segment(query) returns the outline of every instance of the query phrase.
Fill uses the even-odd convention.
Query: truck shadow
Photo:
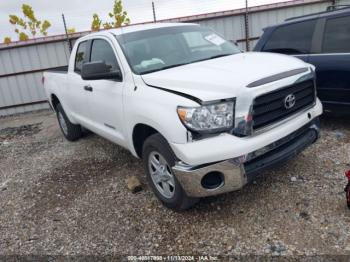
[[[324,129],[329,130],[342,129],[350,131],[350,115],[344,115],[342,116],[338,115],[324,114],[321,118],[321,128]]]

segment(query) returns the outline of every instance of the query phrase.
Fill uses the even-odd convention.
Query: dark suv
[[[292,55],[316,66],[317,80],[317,88],[318,96],[324,104],[325,111],[330,111],[336,113],[350,113],[350,7],[344,7],[339,9],[333,8],[325,12],[287,19],[284,23],[266,28],[263,35],[255,47],[255,51],[283,53],[282,54]]]

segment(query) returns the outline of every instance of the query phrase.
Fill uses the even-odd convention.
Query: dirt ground
[[[140,160],[135,159],[129,152],[93,134],[88,134],[75,143],[67,142],[60,133],[54,114],[50,111],[42,111],[0,119],[0,255],[44,255],[154,255],[167,254],[180,255],[199,254],[222,255],[266,255],[294,257],[302,255],[350,255],[350,211],[346,206],[344,188],[346,183],[344,172],[350,165],[350,118],[322,118],[322,139],[284,166],[266,173],[256,181],[239,191],[204,199],[195,208],[182,213],[176,213],[162,206],[155,197],[147,185]],[[125,179],[135,174],[143,184],[143,190],[136,195],[127,190]]]

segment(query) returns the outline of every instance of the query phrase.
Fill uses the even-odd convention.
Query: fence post
[[[152,0],[152,4],[153,16],[154,22],[156,22],[156,15],[154,2]]]
[[[70,53],[72,50],[72,44],[69,38],[68,32],[67,30],[65,18],[64,14],[62,14],[62,16],[65,32],[67,41]]]
[[[249,34],[249,19],[248,14],[249,16],[248,4],[248,0],[246,0],[245,3],[246,3],[245,14],[245,30],[246,46],[246,51],[250,51],[250,47]]]

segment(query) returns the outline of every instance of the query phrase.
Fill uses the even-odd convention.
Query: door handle
[[[93,91],[93,89],[90,85],[86,85],[85,87],[84,85],[84,90],[91,92]]]

